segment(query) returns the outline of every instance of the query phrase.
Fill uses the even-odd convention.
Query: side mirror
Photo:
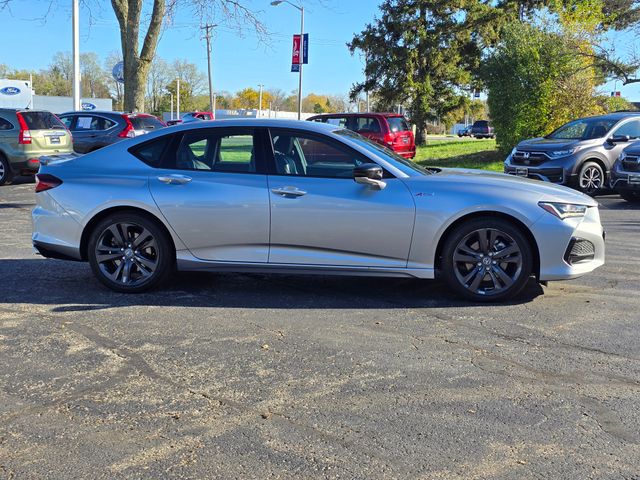
[[[614,145],[617,143],[625,143],[630,141],[630,137],[627,135],[612,135],[614,136],[608,138],[607,141],[610,145]]]
[[[381,190],[386,187],[386,183],[382,181],[383,175],[383,170],[379,165],[372,163],[365,163],[354,168],[353,173],[354,181],[359,184],[372,186]]]

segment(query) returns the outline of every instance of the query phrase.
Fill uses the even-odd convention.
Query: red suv
[[[410,128],[405,117],[399,114],[387,113],[342,113],[340,114],[323,114],[310,117],[307,121],[313,121],[332,124],[352,130],[366,137],[391,149],[405,158],[414,158],[416,153],[414,134]]]

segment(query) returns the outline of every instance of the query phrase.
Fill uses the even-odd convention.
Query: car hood
[[[549,138],[541,137],[537,138],[525,140],[519,143],[516,148],[519,150],[530,151],[554,151],[570,149],[579,145],[583,145],[586,141],[581,140],[553,139]]]
[[[500,197],[522,198],[527,197],[536,201],[553,201],[586,205],[591,206],[599,205],[594,199],[575,190],[562,186],[547,182],[518,177],[501,173],[481,170],[463,169],[449,169],[445,168],[433,175],[417,177],[411,177],[410,183],[414,180],[423,187],[423,182],[431,181],[443,184],[444,188],[458,189],[464,192],[476,191],[485,198],[490,197],[493,193]]]

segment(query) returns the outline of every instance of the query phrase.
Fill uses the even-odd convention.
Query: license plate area
[[[49,139],[49,143],[52,144],[59,145],[61,142],[61,137],[59,136],[49,136],[48,139]]]
[[[528,177],[528,168],[518,167],[515,170],[515,175],[518,176],[524,177]]]

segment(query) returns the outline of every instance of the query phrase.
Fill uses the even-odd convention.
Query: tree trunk
[[[144,106],[146,87],[150,64],[155,54],[165,9],[165,0],[154,0],[153,9],[148,27],[144,39],[142,49],[139,51],[139,44],[140,22],[143,4],[143,0],[111,0],[112,6],[119,23],[124,66],[124,103],[123,107],[124,111],[139,112],[144,111]]]

